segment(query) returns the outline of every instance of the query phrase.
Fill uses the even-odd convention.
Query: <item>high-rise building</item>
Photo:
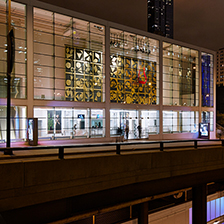
[[[217,85],[221,85],[220,84],[224,85],[224,48],[222,48],[218,50],[217,53]]]
[[[173,0],[148,0],[148,31],[154,33],[161,35],[166,37],[173,38]]]

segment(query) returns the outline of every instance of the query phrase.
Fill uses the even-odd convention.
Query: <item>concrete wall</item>
[[[1,161],[0,168],[0,174],[1,178],[0,187],[0,212],[32,205],[38,204],[85,194],[114,189],[120,187],[127,192],[125,200],[167,192],[201,183],[218,180],[224,178],[223,174],[224,164],[224,153],[223,148],[215,146],[215,148],[192,150],[140,153],[121,155],[105,155],[86,158],[81,157],[77,158],[68,158],[64,160],[54,159],[42,159],[42,161],[37,161],[37,159],[26,161],[15,161],[5,162]],[[126,187],[131,186],[135,183],[135,189]],[[164,180],[165,182],[156,183],[160,180]],[[121,197],[123,193],[120,191]]]

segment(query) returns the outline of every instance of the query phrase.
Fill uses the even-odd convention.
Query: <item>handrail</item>
[[[195,144],[193,146],[195,149],[198,148],[198,142],[220,142],[221,140],[221,146],[224,146],[224,138],[223,140],[215,139],[196,139],[192,140],[172,140],[152,141],[145,141],[117,142],[101,143],[83,144],[79,144],[56,146],[57,145],[51,146],[28,146],[24,148],[25,147],[6,147],[0,148],[0,151],[5,151],[10,150],[14,151],[29,150],[58,149],[58,158],[60,159],[64,159],[64,153],[65,155],[64,149],[69,148],[79,148],[90,147],[94,147],[99,146],[97,147],[110,146],[116,146],[116,154],[120,156],[121,150],[121,146],[130,145],[142,145],[157,144],[159,145],[158,149],[161,151],[165,150],[164,149],[164,144],[174,143],[178,143],[191,142]],[[203,147],[206,146],[212,146],[208,144],[207,145],[203,145]],[[187,147],[183,145],[179,147]],[[105,153],[108,151],[104,151]]]

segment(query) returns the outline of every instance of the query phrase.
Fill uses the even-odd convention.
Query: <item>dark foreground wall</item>
[[[63,1],[59,0],[40,0],[43,2],[47,3],[64,8],[92,16],[106,20],[121,24],[142,30],[147,31],[147,18],[148,20],[147,11],[147,0],[67,0]]]
[[[192,150],[137,153],[122,155],[109,155],[95,156],[88,158],[68,158],[63,160],[55,159],[49,159],[22,161],[0,162],[0,174],[1,178],[0,187],[0,214],[8,214],[6,212],[14,209],[22,209],[28,206],[31,206],[25,209],[27,218],[32,213],[31,218],[36,220],[46,218],[51,221],[52,217],[60,219],[73,214],[77,214],[91,210],[112,206],[126,202],[181,189],[194,186],[199,184],[224,180],[224,148],[216,146],[204,149]],[[22,214],[22,210],[18,210],[17,214]],[[29,219],[27,222],[23,221],[23,223],[29,223]],[[39,223],[44,223],[42,219]]]

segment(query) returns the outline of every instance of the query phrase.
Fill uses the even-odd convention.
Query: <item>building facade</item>
[[[222,48],[218,50],[217,53],[217,85],[224,85],[224,48]]]
[[[41,2],[23,0],[21,3],[12,1],[12,25],[15,31],[15,65],[12,74],[11,90],[12,94],[11,121],[11,137],[13,141],[26,140],[27,118],[38,118],[38,133],[39,139],[48,139],[73,138],[81,142],[85,139],[90,142],[113,141],[128,128],[129,132],[129,139],[139,138],[139,125],[141,130],[141,138],[158,139],[169,139],[198,138],[199,123],[210,123],[210,137],[215,138],[215,81],[213,76],[215,72],[214,62],[215,52],[118,24],[110,22]],[[6,102],[7,40],[7,6],[6,1],[0,0],[0,40],[1,44],[0,63],[0,141],[6,141]]]
[[[170,38],[173,38],[173,0],[148,0],[148,31],[154,33]]]

